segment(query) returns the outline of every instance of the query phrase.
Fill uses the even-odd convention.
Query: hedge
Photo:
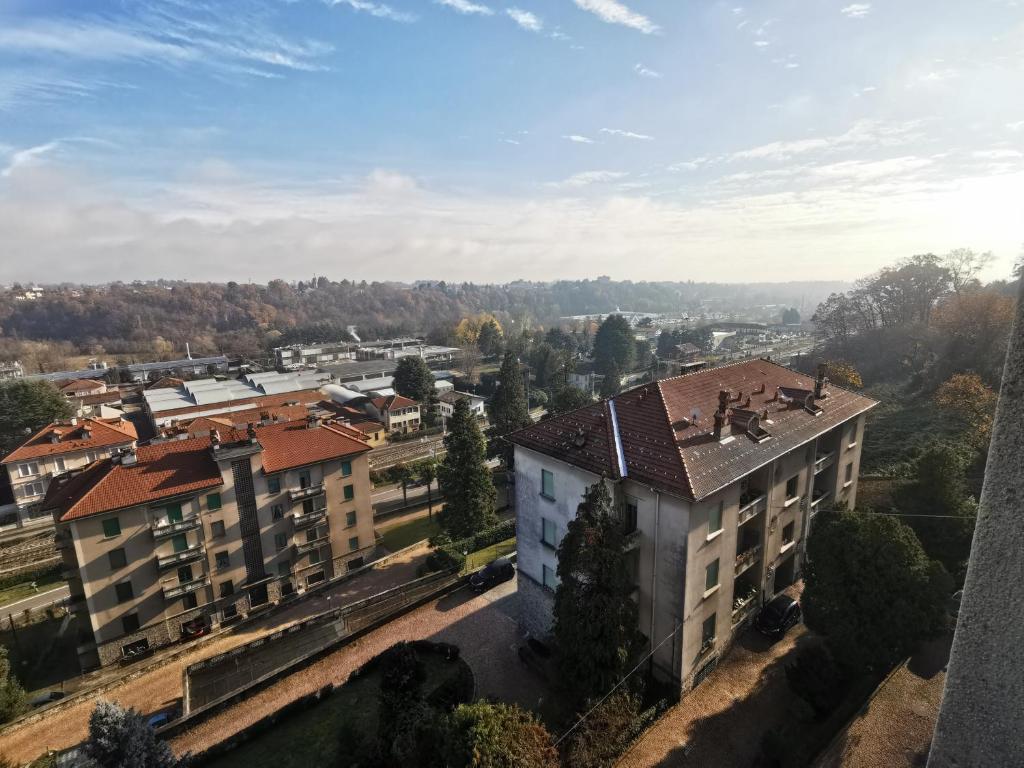
[[[0,590],[26,583],[41,580],[50,575],[58,574],[61,570],[63,564],[58,563],[30,570],[23,570],[16,573],[8,574],[0,577]]]
[[[508,519],[496,525],[479,532],[471,536],[436,548],[428,557],[426,563],[429,570],[435,571],[453,569],[461,569],[465,563],[465,553],[474,552],[506,540],[515,536],[515,519]]]

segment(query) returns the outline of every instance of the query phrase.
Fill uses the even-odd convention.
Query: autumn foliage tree
[[[973,373],[955,374],[940,385],[934,397],[935,404],[949,417],[957,420],[963,425],[964,435],[969,443],[979,449],[985,449],[989,443],[998,394],[984,383],[978,375]]]

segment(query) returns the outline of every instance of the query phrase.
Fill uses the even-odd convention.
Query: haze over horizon
[[[852,280],[910,254],[964,247],[996,252],[988,277],[1007,277],[1022,241],[1021,191],[1024,185],[1024,9],[1015,1],[866,3],[777,0],[770,5],[697,1],[684,8],[667,0],[387,0],[245,0],[230,7],[189,0],[142,0],[120,3],[21,0],[4,4],[0,16],[0,281],[91,282],[156,278],[260,282],[284,274],[404,282],[426,279],[496,283],[608,275],[617,280],[771,281]]]

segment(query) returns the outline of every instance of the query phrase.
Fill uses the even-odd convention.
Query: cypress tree
[[[452,417],[448,420],[449,432],[444,439],[446,454],[438,469],[438,483],[446,503],[439,515],[439,523],[452,540],[464,538],[496,523],[495,507],[496,493],[486,461],[486,444],[476,418],[470,413],[467,400],[462,399],[455,404]]]
[[[532,423],[529,413],[528,405],[523,385],[522,373],[518,362],[512,352],[506,352],[499,373],[499,381],[500,385],[491,402],[491,417],[493,425],[492,435],[503,442],[501,453],[506,466],[511,466],[513,453],[511,445],[502,440],[514,431]]]

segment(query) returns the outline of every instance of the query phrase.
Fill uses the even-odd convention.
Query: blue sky
[[[1019,0],[925,1],[769,0],[748,3],[665,0],[239,0],[5,1],[0,12],[0,280],[93,280],[168,277],[241,280],[326,274],[334,278],[498,281],[608,275],[621,279],[766,280],[856,278],[906,254],[965,246],[996,252],[992,276],[1007,273],[1024,240],[1024,4]]]

